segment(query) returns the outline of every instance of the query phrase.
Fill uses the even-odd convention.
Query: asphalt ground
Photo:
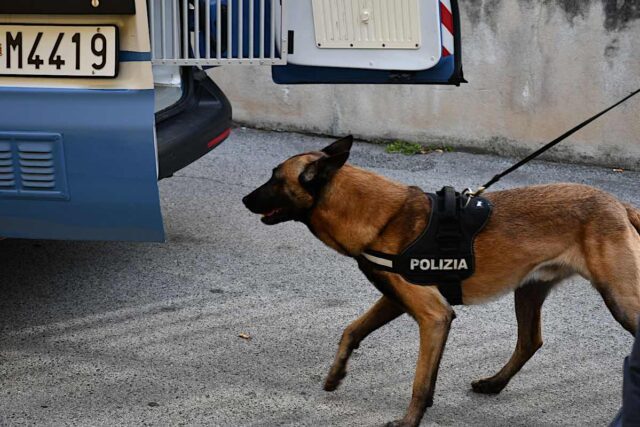
[[[327,249],[300,224],[290,223],[267,227],[241,206],[241,197],[269,177],[271,168],[290,155],[324,146],[330,139],[291,134],[238,129],[223,146],[160,185],[168,241],[164,244],[65,242],[7,240],[0,242],[0,425],[78,425],[373,426],[402,416],[409,402],[417,352],[418,334],[416,323],[406,315],[368,337],[354,354],[347,378],[335,393],[324,392],[321,387],[344,327],[369,307],[380,295],[358,270],[354,262]],[[615,322],[599,296],[586,281],[575,278],[554,291],[543,308],[544,345],[499,396],[481,396],[470,391],[470,381],[495,373],[507,360],[516,342],[516,324],[511,295],[483,306],[459,307],[440,368],[434,406],[428,410],[422,425],[447,426],[603,426],[613,418],[621,402],[622,360],[632,346],[632,337]],[[381,146],[359,143],[353,148],[352,163],[431,191],[449,183],[459,188],[479,185],[514,159],[462,153],[435,153],[416,156],[388,155]],[[496,189],[559,181],[588,183],[639,205],[637,195],[640,173],[536,161],[503,180]]]

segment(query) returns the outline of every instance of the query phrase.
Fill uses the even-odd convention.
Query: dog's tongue
[[[269,217],[273,215],[279,211],[279,209],[274,209],[272,210],[262,214],[264,218],[265,217]]]

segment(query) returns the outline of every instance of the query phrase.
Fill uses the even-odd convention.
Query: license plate
[[[118,48],[118,34],[117,27],[112,25],[91,26],[53,25],[0,24],[0,75],[21,76],[97,77],[116,77],[118,67],[117,54]]]

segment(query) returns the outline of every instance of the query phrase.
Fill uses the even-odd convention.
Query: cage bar
[[[158,65],[209,66],[213,65],[248,64],[278,65],[286,64],[286,57],[285,10],[286,0],[238,0],[228,0],[224,5],[218,0],[148,0],[152,63]],[[223,22],[227,30],[223,32]],[[267,7],[271,8],[267,14]]]

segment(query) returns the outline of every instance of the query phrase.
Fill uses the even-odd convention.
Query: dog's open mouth
[[[274,209],[267,212],[263,213],[262,214],[263,218],[268,218],[278,214],[278,213],[282,211],[282,209]]]
[[[262,213],[261,221],[268,225],[272,225],[283,221],[287,218],[287,214],[283,208],[277,208],[266,212]]]

